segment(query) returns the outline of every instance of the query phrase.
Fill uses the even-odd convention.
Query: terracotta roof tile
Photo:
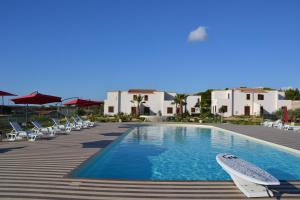
[[[151,94],[155,92],[157,90],[149,89],[130,89],[129,88],[128,93],[138,93],[147,94]]]
[[[240,90],[241,92],[250,93],[265,93],[267,92],[263,89],[259,88],[237,88],[234,90]]]

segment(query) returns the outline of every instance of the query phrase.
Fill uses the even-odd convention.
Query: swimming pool
[[[251,139],[220,129],[208,127],[178,126],[170,125],[159,125],[155,126],[146,126],[134,128],[116,141],[104,150],[95,155],[94,157],[72,172],[72,176],[78,177],[91,178],[118,179],[145,180],[231,180],[227,174],[217,163],[215,158],[217,154],[225,152],[234,154],[248,161],[253,163],[272,174],[277,178],[283,180],[293,180],[300,179],[300,155]]]

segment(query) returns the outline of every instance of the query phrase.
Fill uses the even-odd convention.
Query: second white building
[[[221,114],[225,116],[223,117],[239,116],[243,115],[247,116],[251,115],[255,116],[259,116],[272,113],[285,106],[288,109],[292,109],[296,108],[297,102],[289,100],[285,100],[285,94],[283,91],[273,90],[266,90],[259,88],[236,88],[234,89],[220,90],[216,90],[212,91],[211,96],[212,105],[211,106],[211,112],[214,114]],[[219,110],[222,106],[226,109],[224,113],[220,113]]]
[[[152,115],[173,116],[179,112],[179,106],[176,107],[174,100],[176,93],[172,92],[159,91],[155,90],[135,89],[131,89],[127,91],[111,91],[107,92],[107,98],[104,102],[104,115],[115,115],[120,113],[129,114],[136,114],[137,110],[137,103],[133,101],[136,95],[141,95],[144,97],[143,102],[140,107],[140,114],[145,115]],[[201,100],[200,96],[191,95],[187,97],[186,102],[186,106],[183,108],[190,114],[195,114],[200,113],[200,107],[198,106]]]

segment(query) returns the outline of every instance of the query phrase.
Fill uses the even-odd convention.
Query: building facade
[[[178,111],[178,105],[176,109],[176,104],[174,104],[174,99],[177,93],[161,91],[153,90],[135,89],[131,89],[127,91],[113,91],[107,92],[107,98],[104,102],[104,115],[115,115],[120,113],[129,114],[136,114],[137,110],[137,102],[134,101],[135,96],[140,95],[144,97],[140,107],[140,115],[153,115],[170,116],[174,116]],[[196,96],[190,95],[192,96],[188,96],[186,100],[187,102],[186,106],[184,106],[189,114],[196,114],[200,113],[200,108],[196,104],[201,101],[201,96]]]
[[[283,107],[287,107],[287,109],[294,109],[294,102],[290,100],[285,100],[285,94],[283,91],[273,90],[266,90],[259,88],[235,88],[237,89],[220,90],[216,90],[212,91],[211,96],[211,102],[212,100],[211,109],[212,114],[221,114],[225,117],[238,116],[246,115],[244,116],[261,116],[267,114],[271,114],[279,109]],[[220,113],[219,110],[223,105],[225,113]]]

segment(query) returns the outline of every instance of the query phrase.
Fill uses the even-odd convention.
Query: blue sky
[[[66,98],[76,96],[87,98],[103,99],[107,90],[135,88],[150,88],[189,93],[197,92],[210,88],[220,88],[246,86],[250,87],[263,86],[279,88],[289,86],[300,87],[300,1],[294,0],[283,1],[269,0],[230,0],[226,1],[218,0],[180,0],[105,0],[91,1],[61,0],[27,1],[0,0],[0,66],[1,72],[0,89],[23,95],[36,90]],[[208,36],[200,41],[188,41],[188,35],[196,29],[202,27]]]

